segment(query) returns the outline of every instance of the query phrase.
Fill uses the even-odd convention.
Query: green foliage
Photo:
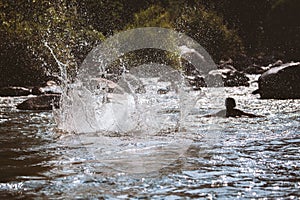
[[[160,0],[146,0],[148,1],[140,0],[119,0],[115,1],[107,0],[82,0],[78,2],[80,6],[80,11],[85,17],[86,22],[94,27],[99,31],[103,33],[105,36],[109,36],[117,32],[122,30],[127,24],[132,22],[134,14],[138,12],[147,8],[152,5],[160,4]]]
[[[152,6],[134,15],[134,22],[130,24],[125,28],[148,27],[158,27],[171,28],[180,32],[182,32],[188,35],[194,39],[201,45],[212,55],[215,60],[218,60],[224,57],[234,56],[236,54],[243,53],[243,46],[241,40],[234,30],[230,30],[223,24],[223,20],[216,13],[207,11],[198,4],[197,7],[185,6],[181,6],[185,4],[170,4],[166,7],[158,6]]]
[[[38,83],[45,79],[47,73],[53,75],[59,72],[57,63],[53,56],[67,65],[70,76],[74,77],[76,69],[90,50],[105,37],[101,34],[108,36],[120,31],[133,28],[149,26],[170,28],[184,33],[193,38],[207,50],[213,57],[216,62],[222,58],[233,57],[244,52],[250,54],[271,54],[275,52],[283,53],[287,60],[291,59],[298,60],[300,56],[300,14],[300,0],[228,0],[224,1],[208,0],[168,0],[164,1],[154,0],[118,0],[114,1],[104,0],[20,0],[16,1],[8,0],[0,0],[0,86],[7,84],[30,85]],[[168,55],[164,52],[154,52],[156,58],[149,56],[146,60],[159,60],[166,57],[176,60],[176,55]],[[144,51],[136,53],[138,59],[144,55]]]
[[[147,9],[135,14],[133,23],[129,24],[126,28],[127,29],[139,27],[158,27],[169,28],[173,28],[173,26],[171,20],[170,13],[165,9],[159,6],[155,5],[148,7]]]
[[[224,21],[229,28],[235,29],[243,41],[246,50],[250,53],[254,53],[260,51],[264,33],[264,22],[271,8],[272,2],[274,0],[228,0],[224,1],[206,0],[200,0],[201,4],[205,5],[206,9],[213,10],[223,17]]]
[[[243,53],[243,45],[241,40],[236,31],[228,28],[223,22],[223,19],[214,12],[205,10],[201,7],[188,7],[181,12],[176,24],[175,25],[177,30],[185,33],[193,38],[209,52],[216,61],[218,61],[223,58],[230,57]]]
[[[27,71],[27,77],[36,72],[40,75],[49,74],[54,75],[59,72],[59,66],[48,48],[49,46],[54,54],[60,62],[65,63],[72,77],[76,69],[82,60],[84,55],[90,50],[95,43],[103,38],[102,34],[90,27],[85,25],[77,11],[77,6],[76,1],[60,1],[32,0],[28,2],[24,0],[16,1],[0,0],[1,11],[1,21],[0,28],[1,34],[5,42],[0,45],[1,51],[6,52],[5,55],[1,55],[1,70],[3,70],[2,76],[16,76],[18,69]],[[22,58],[17,55],[18,49],[22,49]],[[18,62],[11,62],[11,59],[18,59]],[[12,68],[11,71],[6,69]]]

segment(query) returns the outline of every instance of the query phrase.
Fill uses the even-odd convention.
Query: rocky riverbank
[[[207,81],[222,80],[222,84],[215,86],[224,87],[236,87],[243,86],[248,87],[250,84],[250,80],[247,75],[252,74],[262,74],[258,80],[259,88],[252,94],[260,94],[260,98],[272,98],[277,99],[300,98],[300,87],[299,83],[300,77],[300,62],[294,62],[284,63],[280,60],[264,65],[260,65],[256,63],[263,63],[262,61],[258,62],[250,62],[248,59],[244,60],[244,66],[241,71],[239,64],[243,61],[235,62],[230,59],[226,61],[222,61],[217,65],[218,69],[212,70],[207,75],[201,75],[196,69],[186,71],[186,80],[194,90],[201,90],[201,87],[207,87]],[[32,97],[16,107],[19,109],[32,110],[50,110],[54,107],[59,107],[59,101],[62,90],[60,86],[55,81],[47,81],[46,83],[38,87],[19,87],[13,86],[0,88],[0,97],[15,96],[22,96],[35,95],[38,97]]]

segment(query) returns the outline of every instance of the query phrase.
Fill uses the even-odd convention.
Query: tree
[[[243,41],[245,49],[249,53],[256,53],[261,50],[264,33],[264,22],[269,13],[272,4],[272,0],[228,0],[224,1],[206,0],[200,0],[201,4],[204,4],[207,9],[217,11],[218,15],[222,16],[224,21],[230,29],[237,30],[238,35],[240,36]]]
[[[92,25],[95,29],[101,32],[106,36],[112,35],[116,32],[121,31],[127,24],[132,22],[135,13],[137,13],[153,5],[162,4],[159,0],[119,0],[115,1],[105,0],[81,0],[83,1],[78,1],[80,9],[80,11],[84,17],[87,23]]]
[[[6,42],[1,44],[1,60],[1,76],[2,85],[9,84],[17,84],[26,85],[36,84],[40,81],[35,81],[31,76],[45,77],[45,74],[54,75],[59,75],[60,69],[57,61],[64,63],[71,76],[74,76],[76,69],[84,57],[96,42],[104,38],[101,33],[86,25],[77,11],[77,4],[75,0],[68,1],[64,0],[60,1],[34,0],[27,1],[23,0],[18,1],[0,0],[1,13],[0,17],[1,21],[0,27],[1,39]],[[8,83],[6,77],[16,77],[17,83],[12,82]],[[19,74],[20,71],[27,72],[24,74]],[[15,63],[10,61],[16,59]],[[20,53],[22,56],[18,56]]]
[[[234,30],[230,30],[223,24],[223,20],[216,13],[207,11],[199,4],[192,6],[188,4],[175,3],[171,3],[165,7],[161,6],[152,6],[134,15],[134,21],[125,28],[129,28],[153,26],[169,28],[185,33],[194,39],[208,51],[217,62],[222,58],[233,56],[243,52],[243,46],[241,40]]]

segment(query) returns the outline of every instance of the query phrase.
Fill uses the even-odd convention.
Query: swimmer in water
[[[229,97],[230,98],[226,98],[225,102],[226,110],[222,110],[216,113],[211,115],[206,115],[202,117],[248,117],[252,118],[257,117],[261,117],[263,116],[256,115],[249,113],[247,113],[235,108],[236,107],[236,103],[234,99]]]

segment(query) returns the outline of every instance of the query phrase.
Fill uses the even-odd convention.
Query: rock
[[[222,79],[224,80],[224,86],[226,87],[230,87],[247,86],[247,88],[250,84],[249,83],[250,79],[243,73],[238,71],[232,71],[227,74],[226,73],[226,78]]]
[[[276,53],[273,55],[260,55],[256,57],[253,58],[253,64],[255,64],[261,66],[266,66],[270,64],[271,63],[275,63],[280,57],[284,57],[281,55],[275,55]]]
[[[253,94],[260,94],[262,99],[300,99],[300,62],[297,63],[289,63],[282,65],[278,67],[274,67],[270,69],[264,73],[259,77],[258,82],[259,89],[254,91]]]
[[[224,87],[223,74],[218,72],[218,73],[215,72],[219,70],[214,70],[210,72],[209,73],[205,78],[206,84],[207,82],[208,87]]]
[[[213,80],[220,80],[220,78],[221,76],[224,84],[223,85],[223,86],[228,87],[247,86],[251,85],[249,83],[250,79],[243,73],[235,70],[227,69],[217,69],[219,70],[214,70],[210,71],[208,75],[206,80],[210,81],[211,82]],[[217,85],[220,86],[222,85]]]
[[[199,75],[195,75],[197,76],[187,76],[186,78],[189,84],[192,86],[193,90],[201,90],[201,87],[207,87],[207,85],[203,77]]]
[[[254,64],[249,66],[242,72],[249,74],[261,74],[265,72],[267,70],[262,67],[258,65]]]
[[[61,94],[62,92],[62,90],[60,86],[56,85],[52,85],[52,86],[41,87],[40,89],[43,95],[44,94]]]
[[[26,100],[18,105],[17,104],[17,109],[24,110],[51,110],[54,108],[52,107],[57,108],[59,107],[60,95],[54,94],[45,94],[47,95],[43,95],[35,97],[30,98]]]
[[[27,88],[23,87],[2,87],[4,88],[0,88],[0,95],[1,97],[5,97],[12,96],[10,97],[17,96],[27,96],[31,94],[31,90]]]
[[[268,65],[269,70],[271,68],[278,67],[282,65],[283,65],[283,61],[279,60],[277,60],[277,61],[273,63]]]
[[[248,55],[242,54],[238,54],[240,55],[235,56],[234,60],[233,58],[233,62],[232,64],[237,70],[242,71],[244,68],[253,64],[253,58],[246,56]]]
[[[102,91],[110,92],[110,93],[116,90],[122,91],[123,93],[123,88],[122,88],[116,83],[110,80],[103,78],[91,78],[90,80],[92,85],[96,86],[97,90]]]
[[[32,94],[35,95],[42,95],[43,93],[41,89],[41,87],[33,87],[31,91]]]
[[[262,74],[271,68],[280,66],[284,63],[282,62],[284,61],[278,60],[275,62],[269,62],[273,64],[266,64],[264,65],[256,64],[256,61],[255,63],[250,65],[244,70],[243,71],[244,73],[251,74]]]
[[[46,85],[44,86],[38,87],[34,87],[32,90],[32,94],[34,95],[51,94],[61,94],[62,92],[62,88],[58,85],[57,84],[55,81],[47,81]]]
[[[230,59],[226,61],[222,60],[220,62],[218,65],[218,69],[225,69],[236,70],[235,66],[234,68],[233,65],[233,61],[234,60]]]
[[[169,86],[165,88],[160,88],[157,90],[157,94],[166,94],[170,91],[170,87]]]
[[[217,68],[222,69],[230,69],[228,70],[236,71],[236,69],[231,65],[221,65]]]

